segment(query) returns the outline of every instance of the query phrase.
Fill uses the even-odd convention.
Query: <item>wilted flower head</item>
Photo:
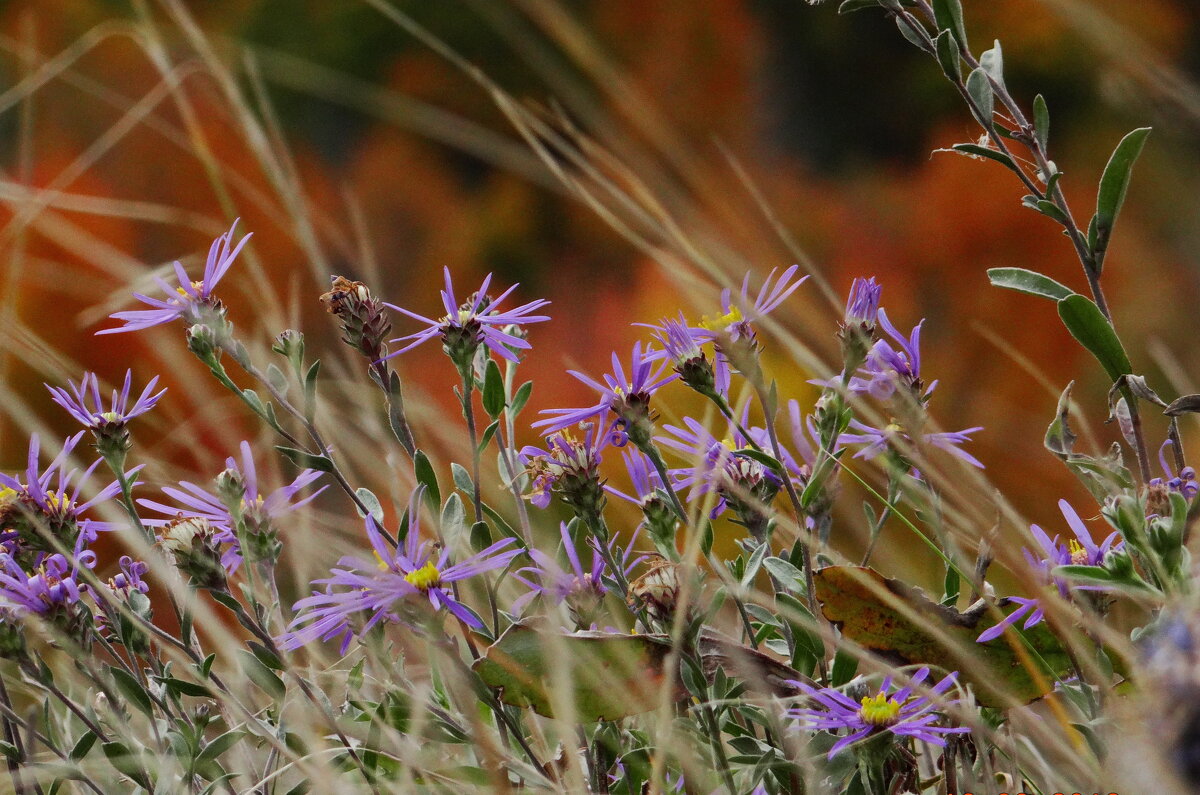
[[[212,294],[213,289],[228,271],[238,254],[252,235],[247,233],[235,246],[232,239],[239,221],[235,220],[229,231],[214,240],[210,248],[202,279],[196,282],[189,279],[181,263],[177,261],[173,264],[178,285],[174,287],[156,276],[155,281],[168,296],[165,300],[134,293],[135,297],[152,309],[115,312],[109,317],[126,322],[124,326],[100,330],[96,334],[106,334],[140,330],[182,319],[189,325],[208,322],[215,318],[223,318],[224,306]]]
[[[1038,544],[1038,550],[1023,549],[1023,553],[1030,566],[1047,585],[1053,584],[1064,597],[1069,593],[1067,583],[1051,574],[1054,568],[1067,565],[1104,566],[1109,553],[1121,550],[1125,544],[1115,531],[1109,535],[1097,546],[1084,522],[1066,500],[1059,500],[1058,507],[1075,537],[1061,543],[1057,534],[1052,539],[1037,525],[1031,525],[1030,530]],[[1027,630],[1044,619],[1044,611],[1038,599],[1025,597],[1009,597],[1008,601],[1019,606],[1001,621],[981,634],[976,641],[986,642],[1000,636],[1006,628],[1025,618],[1023,626]],[[1073,587],[1079,590],[1103,590],[1103,586],[1081,585]]]
[[[664,385],[677,378],[677,374],[663,375],[667,362],[657,362],[648,346],[644,352],[639,341],[633,346],[628,377],[617,353],[612,354],[612,373],[603,375],[603,384],[576,370],[569,371],[572,376],[599,392],[600,400],[594,405],[582,408],[548,409],[539,412],[550,417],[533,423],[533,427],[539,428],[545,433],[556,431],[581,422],[594,422],[606,428],[614,428],[619,437],[627,437],[639,447],[648,442],[652,420],[650,405],[651,396]],[[624,444],[618,437],[613,443]]]
[[[391,330],[391,322],[384,310],[386,304],[373,296],[365,284],[338,276],[333,276],[330,290],[319,297],[330,313],[335,315],[341,320],[343,328],[343,341],[373,361],[378,360],[385,355],[384,339]]]
[[[499,306],[519,285],[513,285],[494,299],[486,294],[493,274],[486,276],[480,288],[461,305],[455,296],[449,269],[444,268],[445,288],[440,292],[446,315],[436,320],[423,316],[389,303],[385,305],[427,325],[426,329],[390,342],[410,342],[404,347],[384,357],[389,358],[405,352],[429,340],[440,337],[445,350],[461,372],[469,373],[477,350],[481,344],[500,357],[514,362],[519,359],[513,349],[525,350],[531,347],[527,340],[513,333],[510,327],[550,320],[548,316],[530,314],[550,303],[546,300],[539,299],[509,310],[500,311]]]
[[[790,682],[818,704],[820,708],[795,708],[787,714],[797,722],[797,728],[812,731],[849,732],[833,745],[828,754],[831,759],[851,744],[870,735],[888,732],[897,737],[908,737],[938,746],[946,746],[946,735],[966,733],[971,729],[964,727],[948,727],[940,725],[939,705],[954,704],[955,700],[935,702],[931,697],[941,696],[956,683],[957,673],[950,673],[930,689],[930,696],[914,697],[914,689],[928,677],[930,669],[924,666],[916,672],[907,686],[897,689],[890,675],[884,679],[878,691],[855,700],[835,688],[815,688],[803,682]]]
[[[39,529],[50,533],[66,546],[73,546],[79,536],[92,541],[98,532],[113,529],[112,523],[83,518],[80,514],[120,493],[119,483],[113,482],[98,491],[89,500],[80,501],[81,488],[101,461],[95,461],[77,479],[78,469],[65,470],[66,462],[83,436],[82,431],[64,441],[61,449],[44,471],[39,472],[40,441],[37,434],[31,435],[24,483],[14,478],[0,473],[0,540],[16,540],[30,548],[49,552],[54,550],[43,537]],[[132,478],[141,467],[128,471],[125,476]]]
[[[194,587],[223,592],[227,587],[227,567],[221,547],[230,542],[231,533],[228,529],[216,526],[203,517],[185,517],[181,515],[163,525],[158,542],[171,556],[177,569],[186,576]]]
[[[366,517],[366,532],[373,549],[376,562],[372,563],[356,557],[343,557],[328,578],[314,581],[327,588],[299,601],[292,607],[298,614],[279,641],[284,649],[295,649],[317,639],[341,638],[343,654],[354,634],[350,627],[351,620],[361,614],[367,615],[358,632],[359,638],[381,622],[401,622],[416,626],[427,609],[446,610],[468,626],[481,627],[480,619],[454,595],[452,584],[492,570],[506,567],[522,550],[509,548],[516,539],[506,538],[457,563],[451,563],[451,551],[420,540],[419,516],[420,494],[419,489],[409,506],[407,534],[402,548],[394,549],[385,541],[381,529],[371,516]]]

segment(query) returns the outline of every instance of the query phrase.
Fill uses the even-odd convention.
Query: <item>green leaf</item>
[[[468,470],[458,463],[452,462],[451,467],[453,479],[456,487],[466,494],[473,494],[473,481]]]
[[[321,364],[320,360],[316,360],[308,369],[304,379],[304,395],[306,410],[306,416],[310,421],[315,407],[317,379]]]
[[[928,42],[913,27],[916,23],[911,17],[907,18],[897,15],[895,18],[895,22],[900,32],[909,43],[921,50],[925,52],[933,52]]]
[[[500,700],[513,706],[530,707],[541,716],[554,717],[556,706],[565,710],[575,721],[589,723],[601,720],[614,720],[655,709],[660,700],[661,689],[670,684],[675,688],[675,699],[682,696],[677,676],[670,676],[665,666],[672,647],[666,636],[632,635],[593,631],[559,634],[550,629],[546,622],[523,621],[511,625],[472,667],[488,687],[501,689]]]
[[[282,698],[286,692],[286,687],[281,679],[251,652],[244,650],[238,650],[237,654],[241,662],[242,669],[250,680],[267,694],[277,699]]]
[[[987,75],[983,68],[977,68],[971,72],[966,81],[966,90],[974,102],[979,115],[979,120],[988,131],[993,128],[994,106],[994,97],[992,88]]]
[[[980,55],[979,62],[981,67],[993,80],[997,85],[1004,86],[1003,63],[1003,58],[1001,45],[998,40],[994,40],[994,46]]]
[[[276,444],[275,449],[290,460],[296,466],[328,473],[333,471],[333,462],[328,458],[321,455],[314,455],[307,452]]]
[[[89,729],[79,739],[72,748],[69,754],[69,759],[73,761],[77,761],[85,757],[94,745],[97,739],[97,735]]]
[[[148,716],[153,718],[153,702],[143,686],[136,678],[123,669],[110,666],[109,671],[119,692],[142,712]]]
[[[473,524],[470,533],[470,541],[473,548],[477,551],[481,551],[487,548],[492,542],[490,529],[486,522],[481,521]]]
[[[934,9],[936,22],[939,30],[950,30],[961,47],[966,47],[968,43],[966,35],[962,8],[960,0],[933,0],[932,4]]]
[[[992,285],[1032,295],[1048,298],[1055,301],[1059,301],[1073,295],[1073,291],[1047,276],[1022,268],[992,268],[986,272]]]
[[[371,491],[363,486],[355,490],[355,492],[359,499],[367,509],[374,520],[382,526],[384,519],[384,510],[377,496]],[[356,511],[361,517],[365,518],[361,508],[355,506]]]
[[[268,366],[266,373],[266,377],[269,384],[281,395],[285,395],[290,385],[289,381],[281,369],[272,362]]]
[[[214,761],[237,743],[243,737],[248,733],[240,730],[231,730],[215,738],[205,746],[196,759],[198,765],[207,762]]]
[[[459,538],[465,529],[465,511],[462,499],[457,492],[451,493],[442,509],[440,519],[440,525],[443,535],[447,540]]]
[[[145,783],[139,759],[131,753],[129,748],[122,743],[114,741],[102,744],[102,749],[110,764],[119,772],[140,783]]]
[[[480,440],[477,447],[481,454],[485,450],[497,431],[500,425],[501,420],[495,420],[489,424],[481,436]]]
[[[1022,200],[1023,205],[1029,207],[1066,227],[1070,226],[1071,220],[1061,208],[1054,202],[1031,195],[1025,195]]]
[[[1098,192],[1096,218],[1096,240],[1093,252],[1097,254],[1098,268],[1102,261],[1114,224],[1125,199],[1134,163],[1143,149],[1146,139],[1151,132],[1151,128],[1138,128],[1128,134],[1119,142],[1103,172]]]
[[[437,478],[432,465],[424,452],[418,450],[414,457],[414,474],[419,484],[425,486],[426,490],[425,497],[431,509],[437,510],[441,505],[441,498]]]
[[[1044,439],[1044,446],[1055,455],[1064,460],[1072,454],[1077,436],[1071,429],[1069,425],[1069,417],[1070,395],[1074,382],[1072,381],[1066,386],[1058,401],[1055,418],[1048,427]]]
[[[995,610],[975,610],[962,613],[934,602],[915,589],[897,580],[887,579],[872,569],[837,565],[815,572],[816,592],[826,618],[840,627],[843,636],[890,659],[913,665],[937,665],[948,670],[959,670],[963,680],[973,685],[979,703],[985,706],[1006,706],[1012,702],[1027,703],[1051,691],[1054,681],[1071,670],[1071,659],[1044,623],[1019,633],[1026,644],[1026,657],[1037,670],[1029,671],[1006,637],[979,644],[975,639],[998,621]]]
[[[504,412],[505,404],[505,394],[504,379],[494,359],[489,359],[485,371],[484,382],[481,399],[485,411],[493,418],[497,418]]]
[[[803,573],[789,562],[777,557],[768,557],[763,562],[764,566],[775,580],[782,586],[795,593],[806,593],[806,587]]]
[[[953,151],[974,157],[983,157],[1000,163],[1016,173],[1021,173],[1010,157],[1004,153],[989,147],[971,143],[964,143],[962,144],[955,144],[951,147]]]
[[[1047,104],[1043,96],[1039,94],[1034,97],[1033,104],[1034,125],[1036,137],[1043,151],[1048,150],[1048,139],[1050,127],[1050,119]]]
[[[832,686],[839,687],[848,682],[855,676],[859,663],[858,658],[846,649],[839,649],[835,655],[830,674]]]
[[[1152,588],[1134,574],[1127,578],[1118,577],[1103,567],[1082,565],[1065,565],[1055,567],[1051,573],[1056,576],[1069,580],[1082,583],[1103,585],[1107,587],[1133,593],[1142,593],[1155,592]]]
[[[528,400],[531,394],[533,386],[533,381],[527,381],[519,387],[513,398],[510,407],[510,414],[515,417],[522,411]]]
[[[172,694],[196,697],[212,697],[211,691],[204,686],[176,678],[172,677],[164,677],[159,680],[166,688]]]
[[[961,77],[961,62],[959,50],[952,33],[948,30],[942,30],[935,40],[935,47],[938,61],[947,77],[957,84]]]
[[[1089,299],[1081,295],[1075,294],[1058,301],[1059,315],[1068,330],[1101,364],[1114,383],[1122,375],[1132,374],[1132,366],[1114,329],[1095,304]]]

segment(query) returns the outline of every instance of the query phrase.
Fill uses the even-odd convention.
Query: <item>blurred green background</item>
[[[108,312],[130,307],[130,284],[145,288],[147,270],[179,257],[195,270],[209,242],[237,214],[255,235],[252,260],[229,276],[220,291],[239,327],[265,340],[288,324],[304,327],[315,354],[341,357],[334,325],[316,300],[331,272],[364,279],[384,298],[422,313],[437,313],[441,267],[449,266],[465,294],[490,270],[500,283],[522,282],[522,296],[551,298],[553,322],[533,329],[534,354],[526,368],[538,385],[531,408],[584,404],[588,391],[563,374],[568,365],[596,372],[640,335],[629,322],[654,320],[681,307],[695,318],[714,293],[692,290],[560,187],[479,84],[370,4],[312,0],[176,2],[0,2],[0,469],[20,467],[29,430],[65,436],[71,426],[40,385],[92,369],[115,381],[131,363],[140,381],[162,371],[174,390],[137,437],[160,462],[156,476],[207,471],[252,429],[237,404],[213,391],[183,347],[179,328],[94,339]],[[1020,206],[1020,184],[999,165],[931,151],[978,138],[978,130],[933,62],[912,48],[880,12],[837,16],[834,1],[813,8],[797,0],[618,0],[496,3],[447,1],[393,3],[526,106],[546,106],[617,152],[652,151],[664,170],[637,173],[698,187],[685,220],[760,275],[794,261],[745,187],[751,182],[810,263],[841,296],[855,275],[879,276],[890,315],[905,329],[924,317],[925,372],[941,382],[932,410],[944,429],[985,425],[972,447],[995,486],[1029,516],[1057,527],[1055,501],[1086,495],[1041,444],[1059,392],[1069,380],[1105,444],[1103,374],[1064,332],[1050,303],[988,287],[986,268],[1009,266],[1037,269],[1081,291],[1085,285],[1069,244],[1049,222]],[[1039,91],[1052,111],[1051,149],[1077,217],[1088,218],[1101,168],[1120,136],[1137,125],[1156,128],[1137,171],[1105,274],[1108,297],[1137,366],[1165,396],[1196,389],[1197,252],[1200,6],[1189,0],[963,0],[974,51],[1002,40],[1009,85],[1026,108]],[[453,370],[432,344],[403,358],[399,365],[426,420],[449,403]],[[832,362],[837,309],[812,283],[779,320]],[[811,401],[810,373],[777,358],[786,396]],[[374,470],[368,440],[348,426],[341,441],[366,480]],[[624,101],[632,95],[655,109],[654,125]],[[1147,421],[1156,447],[1166,425]]]

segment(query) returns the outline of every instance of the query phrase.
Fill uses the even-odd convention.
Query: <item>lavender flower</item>
[[[555,605],[566,603],[577,625],[582,628],[591,627],[596,619],[603,601],[609,590],[604,581],[607,570],[607,564],[595,538],[590,539],[593,545],[592,566],[585,571],[570,535],[568,524],[562,523],[560,527],[563,548],[571,569],[565,569],[551,556],[537,549],[530,549],[530,556],[536,565],[522,568],[513,577],[531,589],[513,601],[512,612],[520,612],[531,600],[540,595]],[[623,578],[627,580],[631,572],[645,557],[640,556],[631,560],[636,534],[619,557]],[[618,560],[615,539],[610,539],[606,544],[610,559]]]
[[[497,308],[519,285],[513,285],[494,299],[486,294],[492,278],[489,272],[479,290],[460,306],[455,296],[449,269],[444,268],[445,287],[440,294],[447,314],[437,321],[389,303],[385,305],[403,314],[427,324],[426,328],[413,334],[389,341],[394,342],[411,341],[408,345],[382,358],[389,359],[439,336],[447,353],[461,370],[468,372],[479,345],[483,344],[497,356],[515,362],[519,359],[513,349],[527,349],[531,347],[528,341],[513,332],[522,325],[550,320],[548,316],[530,314],[549,304],[547,300],[539,299],[509,310],[501,311]]]
[[[655,364],[652,352],[648,346],[644,353],[639,342],[633,345],[628,378],[617,354],[612,354],[612,373],[603,375],[603,384],[578,371],[569,371],[571,375],[600,393],[600,401],[590,407],[541,410],[541,414],[554,416],[533,423],[533,427],[549,432],[560,430],[574,424],[590,421],[605,424],[630,438],[639,448],[648,442],[652,418],[649,405],[651,396],[664,385],[677,378],[678,374],[662,375],[667,366],[665,362]]]
[[[24,483],[9,475],[0,474],[0,541],[11,541],[41,550],[53,551],[39,530],[48,531],[70,547],[79,535],[89,541],[94,540],[98,531],[107,531],[115,528],[115,524],[81,517],[89,508],[108,500],[120,493],[120,485],[115,481],[102,488],[90,499],[80,502],[81,488],[101,461],[97,458],[77,480],[78,469],[65,470],[66,462],[83,436],[82,431],[64,441],[61,449],[44,471],[39,471],[40,440],[37,434],[31,435]],[[125,473],[130,480],[140,470],[140,466]]]
[[[583,436],[582,441],[565,429],[548,435],[545,449],[527,445],[518,452],[531,482],[530,492],[524,496],[535,506],[543,509],[549,506],[552,492],[559,494],[563,501],[579,512],[590,515],[598,515],[606,501],[598,471],[602,451],[610,437],[596,432],[595,424],[582,422]]]
[[[414,624],[418,621],[412,613],[423,604],[436,611],[445,610],[467,625],[478,628],[483,626],[475,614],[455,597],[451,584],[489,571],[506,567],[522,550],[507,549],[516,539],[506,538],[460,562],[450,564],[450,549],[444,548],[438,554],[428,542],[420,540],[418,492],[410,503],[408,532],[402,549],[392,549],[385,540],[379,527],[371,516],[366,517],[366,531],[377,561],[373,563],[354,557],[343,557],[328,577],[314,582],[327,588],[297,602],[293,608],[298,614],[279,641],[283,649],[295,649],[317,639],[340,638],[343,654],[354,636],[349,623],[357,614],[370,614],[358,632],[359,638],[383,621]]]
[[[762,506],[770,503],[783,483],[777,474],[757,460],[733,454],[737,450],[751,446],[748,439],[735,428],[725,440],[718,440],[699,422],[689,417],[683,417],[684,427],[666,425],[663,429],[674,436],[656,437],[662,445],[680,452],[694,462],[691,466],[669,470],[675,489],[687,487],[689,501],[710,493],[715,493],[719,496],[710,516],[714,518],[730,506],[743,520],[752,517],[757,521],[764,520]]]
[[[151,410],[166,390],[152,393],[158,382],[158,376],[153,377],[138,398],[130,406],[129,401],[132,371],[128,369],[121,392],[113,390],[107,411],[99,390],[98,378],[93,372],[85,372],[78,385],[68,380],[71,393],[62,388],[45,385],[50,392],[54,401],[66,410],[87,429],[97,431],[116,425],[123,425],[130,420]]]
[[[754,340],[754,329],[752,323],[767,315],[776,308],[802,284],[809,276],[794,279],[799,267],[792,264],[775,281],[775,268],[769,273],[757,295],[751,300],[749,287],[750,273],[744,277],[738,301],[734,301],[732,292],[728,287],[721,292],[722,315],[702,318],[700,325],[710,333],[710,339],[722,336],[734,341]]]
[[[892,341],[880,339],[871,347],[862,366],[847,384],[851,391],[868,393],[880,400],[890,399],[899,386],[909,390],[914,397],[923,402],[935,389],[936,381],[925,387],[920,375],[920,331],[924,321],[919,322],[906,339],[888,319],[885,309],[879,308],[877,315],[878,321]]]
[[[929,668],[923,667],[912,677],[910,685],[894,690],[892,677],[885,678],[876,694],[864,696],[857,702],[834,688],[815,688],[803,682],[791,682],[824,709],[799,708],[788,711],[788,716],[796,720],[798,727],[811,731],[850,732],[832,746],[828,754],[831,759],[851,744],[870,735],[888,732],[897,737],[908,737],[938,746],[946,746],[945,735],[967,733],[971,729],[964,727],[951,728],[939,725],[938,705],[928,696],[914,697],[913,690],[929,676]],[[950,673],[929,690],[932,697],[940,696],[955,684],[958,673]]]
[[[231,457],[226,460],[227,469],[223,481],[231,485],[234,499],[225,499],[187,481],[179,482],[179,488],[165,487],[162,492],[184,507],[173,506],[147,499],[137,499],[138,504],[169,517],[165,519],[147,519],[144,523],[154,528],[168,525],[177,517],[206,519],[216,530],[216,540],[227,546],[223,552],[222,561],[228,573],[233,575],[243,560],[243,551],[237,533],[239,520],[251,534],[268,532],[273,521],[308,504],[327,487],[322,487],[303,497],[298,496],[301,491],[320,477],[320,471],[305,469],[289,484],[264,495],[260,491],[251,449],[248,442],[242,441],[240,445],[242,456],[241,466]]]
[[[119,558],[118,564],[120,571],[110,579],[108,585],[112,591],[135,591],[144,594],[149,592],[149,584],[142,578],[149,572],[149,565],[142,561],[136,561],[126,554]]]
[[[54,555],[48,555],[32,573],[25,571],[11,555],[0,554],[0,606],[7,609],[28,612],[49,618],[58,611],[72,611],[79,601],[78,563],[73,564],[56,551]]]
[[[855,454],[855,458],[871,458],[889,449],[898,437],[910,445],[916,445],[915,440],[904,428],[894,421],[882,429],[869,426],[853,418],[848,426],[858,433],[843,433],[839,438],[839,444],[861,444],[866,445]],[[950,432],[924,433],[920,435],[920,443],[941,449],[978,468],[984,468],[984,464],[958,445],[971,441],[970,434],[983,430],[982,425],[960,431]]]
[[[661,350],[647,351],[644,357],[648,362],[664,358],[671,360],[675,372],[685,384],[694,390],[710,398],[717,396],[723,400],[727,398],[730,385],[730,369],[724,357],[717,355],[715,363],[709,361],[701,346],[712,339],[712,333],[706,329],[689,326],[681,312],[678,319],[664,319],[659,326],[649,326],[662,346]]]
[[[1167,461],[1166,450],[1173,445],[1172,440],[1167,439],[1160,448],[1158,457],[1166,478],[1154,478],[1147,484],[1153,488],[1165,489],[1171,492],[1179,492],[1187,501],[1193,499],[1200,491],[1200,483],[1197,482],[1196,473],[1192,466],[1184,466],[1176,473]]]
[[[843,323],[846,327],[858,326],[869,332],[875,327],[878,317],[882,286],[877,283],[874,277],[866,279],[856,277],[853,281],[845,310]]]
[[[1114,531],[1097,546],[1083,521],[1066,500],[1060,500],[1058,506],[1075,537],[1062,543],[1057,535],[1051,538],[1037,525],[1031,525],[1030,529],[1040,549],[1034,552],[1023,548],[1025,558],[1040,580],[1047,584],[1053,584],[1064,598],[1069,594],[1066,582],[1051,575],[1053,568],[1066,565],[1103,566],[1109,553],[1123,548],[1124,540]],[[977,642],[987,642],[999,636],[1009,627],[1024,619],[1023,628],[1028,629],[1043,621],[1045,611],[1037,598],[1009,597],[1008,601],[1019,606],[995,625],[979,635]],[[1104,586],[1083,585],[1074,587],[1080,590],[1102,590]]]
[[[181,319],[189,325],[204,323],[214,317],[223,315],[223,304],[212,296],[212,291],[232,265],[234,260],[252,235],[246,234],[236,245],[232,244],[234,232],[238,223],[236,219],[229,231],[214,240],[209,251],[202,280],[194,281],[189,279],[181,263],[177,261],[173,264],[178,284],[175,288],[157,276],[155,280],[168,297],[164,300],[135,293],[135,297],[152,309],[115,312],[109,317],[126,322],[124,326],[100,330],[96,334],[107,334],[141,330]]]

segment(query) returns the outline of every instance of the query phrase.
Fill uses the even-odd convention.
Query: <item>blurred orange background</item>
[[[146,273],[178,257],[197,274],[208,244],[238,214],[255,237],[248,260],[218,290],[243,334],[264,343],[289,324],[306,330],[310,354],[345,361],[336,378],[362,374],[317,300],[332,272],[363,279],[384,299],[436,317],[441,268],[447,265],[465,295],[490,271],[501,285],[520,281],[522,298],[549,297],[553,322],[533,328],[534,353],[523,368],[537,385],[530,409],[586,404],[588,390],[563,374],[567,366],[597,372],[642,334],[630,324],[683,310],[693,318],[710,310],[713,293],[688,288],[560,187],[477,83],[369,4],[289,0],[143,3],[27,0],[0,4],[0,216],[0,469],[21,467],[30,428],[61,438],[73,428],[41,387],[92,369],[113,382],[131,365],[139,384],[161,371],[171,389],[161,408],[134,433],[157,462],[149,480],[212,476],[240,438],[258,433],[239,405],[204,382],[176,327],[96,339],[109,311],[132,308],[131,287],[156,292]],[[729,245],[759,276],[793,261],[737,174],[737,167],[840,297],[857,274],[879,277],[890,316],[905,330],[924,317],[925,372],[942,381],[931,408],[943,429],[986,426],[969,449],[986,463],[990,481],[1029,517],[1057,528],[1057,498],[1086,501],[1086,494],[1042,445],[1042,436],[1067,381],[1106,444],[1104,374],[1062,329],[1051,303],[989,287],[984,270],[1004,266],[1037,269],[1083,292],[1085,284],[1069,244],[1049,221],[1020,206],[1021,185],[999,165],[931,151],[978,138],[978,129],[934,63],[909,46],[880,12],[837,16],[834,2],[813,8],[794,0],[696,0],[649,3],[575,1],[552,5],[566,20],[550,21],[541,3],[395,3],[521,102],[554,107],[602,142],[631,141],[653,150],[652,127],[630,123],[621,87],[599,80],[583,53],[601,53],[689,151],[663,173],[691,169],[682,181],[725,187],[696,200],[705,212],[685,220]],[[1199,105],[1193,83],[1200,69],[1200,7],[1187,0],[1098,1],[964,0],[975,52],[1002,40],[1009,86],[1027,109],[1035,92],[1045,94],[1052,116],[1051,148],[1078,219],[1088,218],[1102,166],[1121,135],[1138,125],[1156,127],[1135,176],[1105,275],[1106,292],[1136,367],[1170,400],[1200,371],[1196,334]],[[414,401],[442,405],[455,432],[451,367],[433,343],[396,360]],[[778,319],[833,363],[837,309],[812,282]],[[811,402],[810,374],[773,358],[785,395]],[[348,422],[340,442],[364,461],[361,433]],[[1166,425],[1152,417],[1147,424],[1156,449]],[[232,87],[213,76],[215,63],[235,78]],[[247,132],[244,113],[260,122],[259,138]],[[364,483],[379,474],[361,464]],[[415,330],[398,316],[396,332]]]

